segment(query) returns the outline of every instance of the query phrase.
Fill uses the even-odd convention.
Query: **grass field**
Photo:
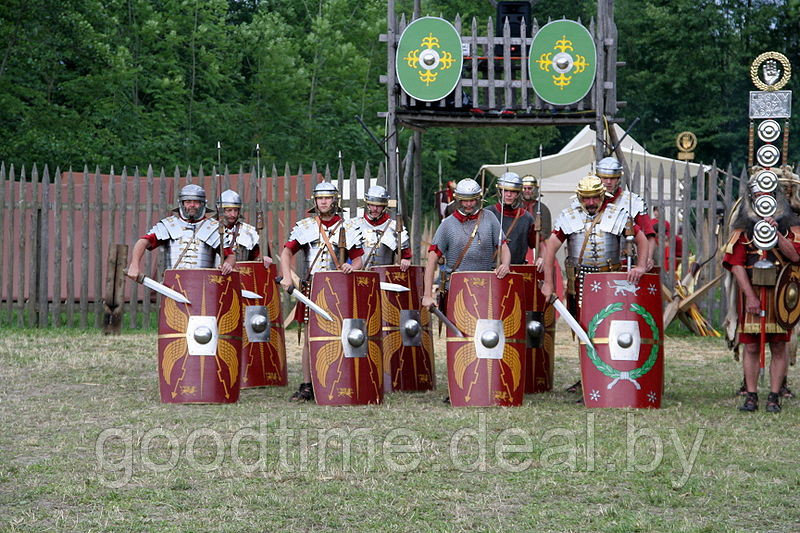
[[[576,347],[562,331],[557,340],[556,386],[553,393],[527,396],[522,408],[455,409],[445,405],[444,342],[437,341],[439,391],[422,394],[392,394],[381,407],[335,408],[291,404],[286,399],[299,381],[299,355],[294,334],[289,334],[291,388],[244,390],[238,405],[163,406],[158,398],[154,333],[108,337],[92,334],[3,330],[0,344],[0,528],[4,531],[80,530],[85,531],[517,531],[800,531],[799,401],[789,399],[778,416],[763,412],[764,392],[759,413],[738,413],[735,392],[742,373],[718,339],[666,338],[665,395],[661,410],[590,410],[574,403],[577,396],[561,391],[578,377]],[[793,367],[789,379],[800,387]]]

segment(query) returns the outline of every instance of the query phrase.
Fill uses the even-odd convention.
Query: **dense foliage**
[[[216,160],[216,141],[222,142],[224,162],[234,166],[252,160],[255,143],[261,143],[263,160],[307,165],[312,160],[333,162],[340,149],[347,160],[378,160],[381,154],[353,118],[360,114],[375,133],[384,133],[384,123],[376,114],[386,108],[385,86],[378,81],[386,69],[386,50],[377,38],[386,28],[386,3],[379,0],[63,0],[5,0],[0,7],[0,159],[18,164],[37,161],[66,166],[153,165],[160,166],[211,164]],[[653,152],[673,156],[675,133],[688,128],[699,137],[698,159],[741,165],[746,150],[748,67],[755,55],[767,50],[782,51],[793,61],[799,56],[800,0],[618,0],[615,6],[620,45],[619,98],[628,102],[620,115],[629,121],[642,117],[633,134]],[[510,159],[532,157],[543,142],[546,152],[556,150],[577,128],[546,128],[438,129],[423,135],[426,188],[434,186],[439,161],[447,178],[473,175],[482,162],[498,162],[507,143]],[[422,13],[485,21],[495,13],[490,1],[434,0],[422,2]],[[566,4],[542,0],[534,3],[534,14],[540,22],[564,16],[587,21],[595,14],[595,2],[582,0]],[[412,0],[397,0],[398,11],[412,12]],[[799,86],[796,74],[790,86]],[[403,144],[411,132],[403,131]]]

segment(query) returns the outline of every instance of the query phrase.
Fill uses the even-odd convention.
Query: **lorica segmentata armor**
[[[165,248],[165,263],[168,268],[178,269],[197,268],[212,268],[215,264],[216,255],[220,241],[218,221],[211,219],[204,219],[194,223],[186,221],[176,216],[170,216],[158,222],[149,232],[155,235],[159,241],[167,241]]]

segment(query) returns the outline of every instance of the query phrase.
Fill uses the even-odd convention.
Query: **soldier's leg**
[[[772,342],[770,345],[771,358],[770,363],[770,393],[767,400],[766,411],[775,413],[780,412],[781,408],[780,401],[780,390],[783,385],[788,367],[787,343],[783,342]]]
[[[743,349],[742,365],[744,372],[744,383],[747,388],[747,392],[758,392],[758,373],[759,369],[758,350],[758,343],[755,342],[750,344],[742,344]]]
[[[308,337],[308,327],[304,335],[303,349],[301,358],[303,381],[309,383],[313,380],[311,378],[310,361],[310,343]]]
[[[748,343],[740,345],[743,347],[742,353],[745,382],[747,389],[747,394],[744,402],[738,409],[742,411],[755,411],[758,407],[757,385],[759,370],[759,343]]]
[[[302,381],[297,391],[289,398],[293,401],[312,401],[314,398],[313,387],[311,378],[310,363],[310,353],[308,335],[308,327],[306,327],[303,333],[303,347],[301,355],[302,377]]]

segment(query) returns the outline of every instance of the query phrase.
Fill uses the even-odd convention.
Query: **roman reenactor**
[[[446,292],[450,274],[459,271],[495,271],[498,278],[502,278],[509,273],[510,251],[506,242],[502,237],[502,230],[496,217],[485,214],[481,206],[482,190],[479,184],[470,177],[457,183],[454,194],[457,207],[453,214],[445,218],[437,229],[432,242],[429,248],[425,273],[424,297],[421,304],[426,307],[436,305],[433,293],[433,283],[437,264],[440,268],[440,293]],[[495,249],[500,249],[500,265],[496,266],[495,257]]]
[[[743,345],[743,366],[746,390],[745,402],[738,408],[742,411],[751,412],[758,409],[758,379],[767,342],[770,347],[770,392],[767,399],[766,410],[775,414],[781,410],[780,393],[786,377],[788,364],[787,343],[790,339],[790,332],[781,321],[781,313],[776,303],[781,301],[781,281],[778,274],[784,268],[800,261],[800,220],[792,211],[784,194],[773,194],[775,186],[765,187],[769,182],[778,180],[758,179],[761,174],[769,178],[769,170],[755,171],[748,184],[750,194],[738,210],[738,215],[732,223],[730,237],[724,248],[723,266],[733,274],[738,288],[738,306],[737,341]]]
[[[522,203],[521,207],[529,212],[536,219],[537,215],[540,219],[540,231],[542,236],[544,236],[543,241],[550,235],[552,228],[552,218],[549,208],[540,200],[540,185],[537,179],[531,175],[522,176]]]
[[[633,216],[633,221],[645,235],[647,242],[647,247],[637,247],[637,253],[645,254],[647,271],[651,270],[654,265],[654,254],[657,248],[656,234],[651,221],[646,203],[639,195],[633,192],[627,187],[621,187],[620,182],[624,168],[615,157],[605,157],[597,163],[595,173],[601,180],[606,190],[607,194],[604,204],[612,203],[628,211]]]
[[[269,253],[262,257],[259,245],[259,235],[255,227],[245,222],[241,218],[242,199],[239,194],[229,189],[221,193],[217,203],[218,215],[225,228],[225,246],[234,250],[237,261],[252,261],[261,259],[266,267],[273,263]]]
[[[522,181],[516,173],[506,172],[498,178],[496,186],[498,195],[498,202],[486,209],[495,215],[502,224],[502,228],[511,254],[511,264],[521,264],[525,263],[528,250],[536,247],[536,233],[534,216],[520,206],[520,194],[523,185]]]
[[[220,241],[219,222],[207,216],[205,189],[198,185],[190,183],[181,189],[178,199],[179,206],[174,209],[175,214],[160,221],[135,243],[127,273],[128,277],[135,280],[142,273],[141,260],[146,250],[152,250],[160,246],[164,248],[166,268],[175,269],[202,268],[214,268]],[[221,274],[226,275],[232,271],[236,258],[231,248],[224,248],[225,261],[220,266]]]
[[[356,219],[360,227],[364,243],[363,269],[369,269],[374,266],[393,264],[394,255],[397,250],[397,221],[391,218],[387,209],[389,198],[388,192],[384,187],[376,185],[369,188],[364,197],[365,205],[364,216]],[[408,234],[404,228],[400,235],[401,247],[400,269],[404,272],[409,268],[412,256]]]
[[[555,221],[553,231],[546,244],[544,262],[544,281],[541,292],[545,298],[550,298],[554,290],[554,276],[556,253],[566,240],[567,246],[567,256],[564,263],[567,279],[567,308],[574,318],[580,316],[581,295],[584,276],[591,272],[615,272],[623,270],[622,257],[626,228],[629,224],[630,215],[624,207],[613,202],[606,202],[607,194],[606,189],[600,178],[591,174],[579,181],[576,191],[576,196],[571,205],[563,210]],[[640,253],[649,246],[643,232],[634,227],[634,239],[639,251],[637,266],[631,266],[627,274],[628,282],[637,283],[645,270],[646,253]],[[567,390],[576,391],[580,388],[580,381]]]
[[[281,285],[288,290],[293,290],[291,266],[293,256],[300,251],[304,252],[305,273],[301,281],[301,290],[308,296],[313,275],[318,272],[336,270],[349,274],[361,268],[363,259],[362,237],[358,223],[355,219],[343,220],[338,211],[338,189],[331,182],[319,182],[311,193],[314,206],[309,212],[313,215],[300,220],[295,224],[282,251],[280,264],[282,275]],[[306,330],[303,344],[302,361],[303,381],[296,392],[290,398],[294,401],[312,401],[314,397],[310,366],[308,333]],[[298,302],[295,318],[302,326],[307,320],[307,308]],[[343,262],[339,255],[347,257]]]
[[[219,222],[207,216],[205,190],[198,185],[190,184],[181,189],[175,215],[162,219],[135,243],[127,276],[164,295],[159,313],[158,344],[158,376],[161,401],[165,403],[231,403],[238,401],[240,385],[239,372],[242,329],[240,295],[241,288],[239,274],[233,271],[236,257],[231,249],[223,246]],[[158,247],[164,250],[166,268],[163,283],[158,283],[144,275],[141,269],[141,261],[146,250],[152,250]],[[226,259],[215,269],[221,255]]]

